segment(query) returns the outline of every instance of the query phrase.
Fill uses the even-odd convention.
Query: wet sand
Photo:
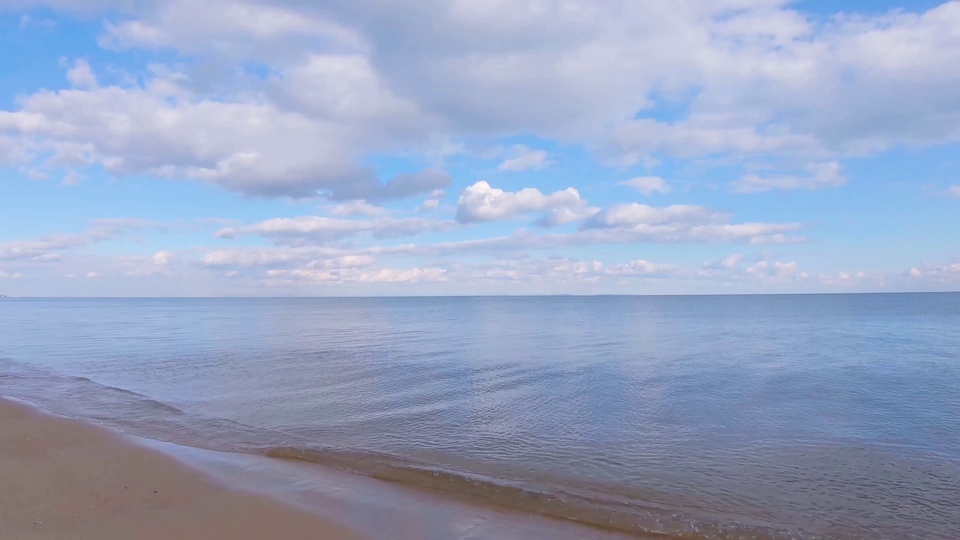
[[[163,539],[341,539],[357,538],[356,534],[320,516],[289,507],[266,497],[229,489],[216,483],[170,457],[139,446],[114,431],[80,421],[50,415],[20,403],[0,398],[0,539],[16,540],[88,539],[92,540]]]

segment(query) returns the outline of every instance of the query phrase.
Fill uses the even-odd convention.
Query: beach
[[[0,539],[16,540],[88,539],[92,540],[161,539],[229,539],[234,540],[272,538],[299,539],[349,539],[359,537],[345,528],[319,516],[284,505],[267,497],[228,489],[170,457],[140,446],[115,431],[82,421],[55,416],[19,402],[0,398]]]

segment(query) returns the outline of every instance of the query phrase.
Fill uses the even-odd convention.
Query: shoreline
[[[622,540],[647,536],[627,535],[575,522],[531,514],[522,510],[472,504],[468,502],[306,462],[201,448],[130,433],[119,427],[66,413],[22,397],[0,393],[0,537],[4,540],[126,540],[130,538],[204,540],[251,540],[265,538],[305,539],[422,538],[492,538],[534,540]]]
[[[233,489],[159,451],[139,445],[109,428],[82,420],[60,416],[33,405],[0,396],[0,537],[13,540],[82,539],[98,540],[151,539],[207,539],[226,538],[237,540],[269,538],[346,540],[360,538],[357,533],[340,524],[261,494]]]

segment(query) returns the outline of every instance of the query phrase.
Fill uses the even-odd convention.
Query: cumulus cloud
[[[459,222],[466,223],[515,219],[531,212],[571,212],[585,207],[586,203],[575,188],[569,188],[549,194],[545,194],[534,188],[525,188],[517,192],[509,192],[493,187],[486,181],[479,181],[465,189],[458,201],[456,217]],[[561,223],[566,216],[557,214],[556,221],[548,217],[544,219],[543,224]]]
[[[642,177],[637,177],[624,181],[620,182],[620,185],[632,187],[644,195],[649,196],[655,193],[665,194],[670,192],[671,188],[663,178],[655,176],[646,176]]]
[[[766,0],[710,1],[676,10],[656,3],[572,1],[555,4],[523,0],[504,10],[501,5],[430,1],[404,10],[388,3],[306,3],[295,0],[228,0],[200,6],[184,0],[149,2],[22,0],[8,7],[39,5],[104,14],[107,21],[101,43],[112,48],[166,48],[231,65],[217,81],[208,73],[175,73],[160,67],[140,85],[101,87],[88,63],[78,59],[70,70],[73,90],[25,95],[15,110],[0,114],[0,130],[33,140],[63,158],[69,149],[117,174],[141,174],[209,182],[249,195],[314,197],[318,190],[336,199],[409,196],[405,181],[380,186],[376,172],[361,166],[367,156],[389,152],[433,153],[458,137],[528,134],[587,145],[617,163],[637,163],[656,155],[749,157],[799,153],[811,158],[872,153],[899,145],[939,144],[960,139],[960,104],[954,97],[960,74],[942,67],[960,63],[960,2],[948,2],[927,11],[835,16],[825,23],[782,2]],[[525,148],[501,164],[504,171],[537,168],[549,163],[544,151]],[[777,189],[804,182],[774,175],[745,182]],[[677,120],[656,120],[656,107],[665,104],[679,111]],[[245,68],[252,60],[266,67],[266,76]],[[108,12],[123,9],[122,21]]]
[[[429,196],[418,210],[434,210],[455,181],[449,174],[470,147],[499,148],[497,155],[482,155],[504,172],[543,169],[566,148],[611,165],[650,164],[679,157],[737,167],[730,189],[745,193],[833,188],[845,184],[841,161],[902,146],[938,145],[960,140],[960,70],[944,68],[960,64],[960,1],[883,13],[808,15],[801,4],[772,0],[712,0],[686,3],[682,10],[668,3],[522,0],[510,3],[430,0],[403,5],[386,2],[304,2],[300,0],[220,0],[216,2],[95,0],[10,0],[0,10],[42,6],[104,21],[100,44],[112,51],[158,51],[151,65],[128,65],[133,75],[99,68],[83,59],[64,60],[64,89],[26,92],[0,112],[0,164],[33,176],[78,181],[79,171],[207,183],[250,197],[328,198],[332,217],[302,217],[223,227],[218,236],[259,235],[276,245],[272,248],[209,251],[191,266],[246,276],[260,265],[280,273],[271,279],[293,281],[353,272],[349,280],[413,281],[441,268],[434,264],[380,261],[381,256],[473,254],[529,256],[531,252],[603,245],[680,242],[762,245],[801,242],[802,223],[740,223],[729,213],[693,205],[656,207],[614,200],[606,209],[591,208],[575,187],[551,193],[532,188],[510,191],[479,182],[464,188],[456,206],[459,224],[523,219],[544,227],[579,223],[566,234],[520,231],[500,237],[413,244],[354,247],[352,243],[455,230],[455,221],[388,217],[378,206],[399,199]],[[0,244],[0,260],[32,265],[59,260],[64,254],[119,235],[118,229],[98,225],[88,232]],[[804,273],[794,264],[742,255],[704,264],[693,274],[734,275],[744,279],[796,279]],[[617,265],[574,260],[543,263],[544,273],[610,280]],[[187,266],[184,252],[157,257],[163,251],[128,261],[132,273]],[[647,197],[671,189],[659,176],[642,176],[621,182]],[[950,265],[917,267],[904,278],[931,279],[951,275]],[[489,267],[490,276],[522,276],[535,266]],[[808,278],[834,283],[857,282],[856,271]],[[519,140],[541,141],[550,151],[505,143]],[[631,271],[662,270],[641,259]],[[960,197],[960,186],[951,186],[944,193]],[[452,263],[443,277],[455,279]]]
[[[499,164],[496,170],[501,171],[518,172],[532,169],[537,170],[543,169],[552,164],[548,157],[547,151],[542,150],[532,149],[522,145],[517,145],[512,148],[509,153],[509,157]]]
[[[806,190],[810,191],[819,189],[840,187],[846,183],[847,179],[842,173],[842,167],[838,162],[817,163],[808,166],[808,176],[761,176],[754,174],[749,174],[732,184],[734,191],[741,193],[754,193],[775,190]]]
[[[314,197],[321,193],[334,200],[362,199],[376,201],[404,198],[448,187],[452,179],[443,171],[428,169],[417,173],[401,174],[383,184],[373,170],[357,165],[362,151],[379,145],[381,133],[363,122],[303,115],[263,100],[241,96],[225,99],[203,96],[184,85],[182,74],[161,73],[141,86],[110,86],[36,93],[22,98],[19,112],[0,112],[0,131],[30,141],[45,152],[33,152],[37,160],[46,159],[49,164],[98,164],[114,175],[146,174],[164,178],[187,179],[211,183],[249,195],[268,196]],[[72,75],[77,82],[83,79],[82,75]]]

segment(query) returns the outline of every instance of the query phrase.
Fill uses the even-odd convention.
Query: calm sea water
[[[658,533],[685,538],[960,538],[960,294],[907,294],[899,295],[310,299],[0,299],[0,393],[28,399],[55,410],[117,426],[133,433],[192,446],[305,461],[434,492],[480,505],[498,506],[632,534]]]

